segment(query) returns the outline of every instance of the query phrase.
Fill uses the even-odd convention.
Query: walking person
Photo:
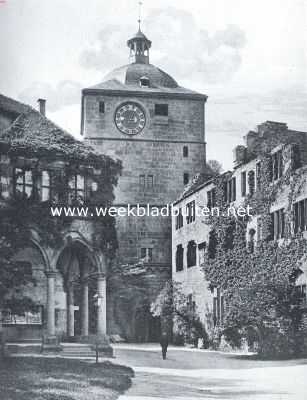
[[[166,359],[166,355],[168,346],[168,335],[165,333],[163,333],[161,337],[160,343],[162,350],[162,357],[164,361]]]

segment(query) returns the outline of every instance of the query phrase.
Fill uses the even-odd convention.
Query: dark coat
[[[162,335],[160,340],[160,344],[162,348],[165,347],[165,348],[168,347],[168,339],[167,335]]]

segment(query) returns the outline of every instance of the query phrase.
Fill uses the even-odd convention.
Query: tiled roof
[[[9,113],[15,114],[17,118],[18,114],[29,112],[27,111],[33,110],[31,107],[13,99],[8,97],[1,94],[0,95],[0,110],[2,110]]]
[[[149,93],[151,94],[158,93],[199,96],[205,98],[207,97],[199,93],[180,86],[178,84],[171,76],[159,68],[151,64],[133,63],[116,69],[109,73],[105,78],[103,82],[91,87],[83,89],[84,91],[107,90],[132,92],[136,92],[144,94]],[[143,77],[147,77],[149,80],[149,87],[140,86],[139,80]]]
[[[11,151],[21,153],[28,155],[46,156],[55,155],[78,160],[82,159],[87,160],[100,160],[105,156],[102,156],[91,147],[76,139],[70,134],[59,127],[47,118],[35,110],[30,107],[1,95],[0,98],[0,103],[5,111],[11,110],[16,113],[19,109],[19,114],[12,124],[6,129],[0,132],[0,144],[8,145]]]

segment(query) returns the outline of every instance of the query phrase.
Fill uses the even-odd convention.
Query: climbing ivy
[[[306,182],[301,177],[302,169],[296,171],[292,162],[291,151],[291,146],[284,146],[283,150],[284,158],[283,164],[287,163],[283,176],[273,182],[271,168],[271,158],[269,153],[262,154],[258,157],[261,166],[257,179],[257,188],[252,187],[251,194],[247,196],[244,205],[252,207],[253,215],[261,218],[262,237],[260,237],[255,248],[248,246],[246,235],[249,218],[239,218],[233,215],[224,217],[210,216],[207,221],[216,242],[213,248],[209,241],[209,249],[203,266],[206,278],[212,287],[218,287],[222,289],[226,305],[225,315],[222,332],[227,336],[230,332],[236,335],[253,331],[256,336],[259,345],[258,352],[265,356],[271,356],[293,354],[300,351],[302,344],[302,311],[294,284],[295,278],[301,273],[299,266],[306,249],[307,241],[301,236],[294,237],[291,229],[293,217],[292,204],[299,192]],[[289,191],[285,213],[285,238],[282,244],[272,241],[270,207],[287,186]],[[225,184],[229,178],[228,174],[215,178],[217,205],[221,211],[221,215],[227,215],[227,205],[225,201]],[[254,186],[255,178],[248,175],[249,186]]]

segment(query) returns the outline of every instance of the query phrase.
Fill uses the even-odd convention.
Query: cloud
[[[173,8],[154,9],[144,21],[144,31],[153,42],[151,53],[151,61],[168,72],[173,74],[180,79],[194,79],[206,83],[222,83],[230,80],[240,67],[242,61],[241,52],[246,43],[245,33],[238,27],[234,25],[230,25],[210,35],[207,30],[199,28],[192,14],[186,11]],[[128,37],[127,32],[134,33],[136,27],[113,25],[107,25],[99,34],[96,41],[81,53],[80,58],[81,65],[86,68],[107,72],[108,69],[117,67],[128,62],[128,51],[126,44]]]
[[[18,96],[20,100],[28,104],[35,106],[38,98],[45,98],[47,101],[47,110],[54,112],[59,110],[63,107],[72,105],[80,102],[82,88],[80,83],[74,81],[67,80],[61,81],[54,87],[47,83],[41,82],[33,82],[32,85],[22,91]]]

